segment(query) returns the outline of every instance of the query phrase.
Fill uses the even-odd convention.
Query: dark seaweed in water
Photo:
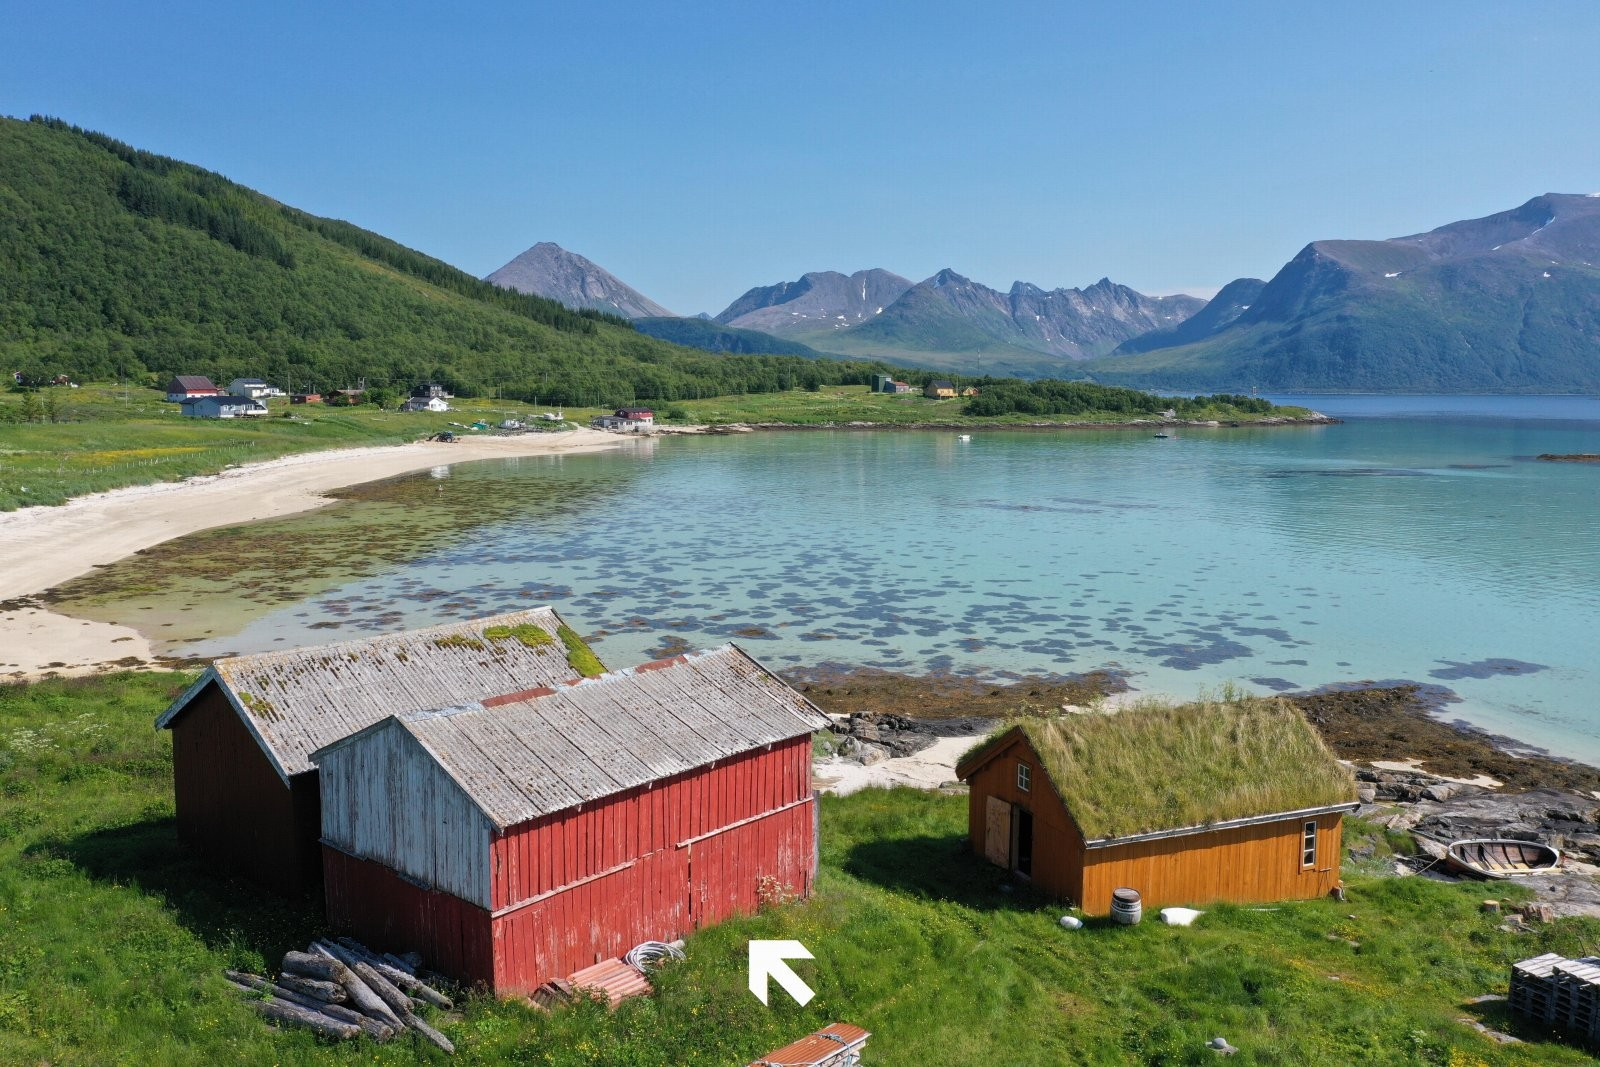
[[[1544,665],[1503,658],[1490,658],[1467,663],[1445,660],[1440,661],[1450,666],[1430,671],[1428,676],[1442,680],[1481,679],[1503,674],[1528,674],[1550,669]]]
[[[342,489],[329,494],[341,501],[319,511],[200,532],[160,544],[66,582],[36,598],[68,613],[132,623],[142,611],[174,610],[171,604],[214,601],[215,576],[223,575],[252,593],[248,598],[232,597],[234,614],[244,620],[356,579],[383,573],[440,550],[470,545],[487,525],[516,521],[532,524],[598,507],[636,474],[631,464],[608,465],[605,477],[585,476],[552,464],[534,479],[515,464],[487,463],[452,469],[449,477],[412,474]],[[443,591],[418,583],[406,591],[406,600],[435,603],[433,614],[441,620],[494,613],[569,595],[567,586],[532,583],[486,589]],[[401,619],[392,601],[370,606],[356,597],[323,606],[341,621],[311,624],[317,628],[390,629]]]

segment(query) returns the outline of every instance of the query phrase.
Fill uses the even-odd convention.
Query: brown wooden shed
[[[956,774],[969,783],[969,837],[975,852],[1094,916],[1110,912],[1113,889],[1138,889],[1146,908],[1219,901],[1254,902],[1323,897],[1340,883],[1341,815],[1356,808],[1354,781],[1293,706],[1279,700],[1246,698],[1176,707],[1144,706],[1113,713],[1022,720],[985,741],[960,761]]]
[[[319,785],[311,752],[395,714],[431,709],[579,679],[585,671],[567,643],[588,650],[552,609],[540,608],[328,645],[219,659],[158,719],[155,726],[172,730],[176,813],[180,839],[226,870],[281,892],[299,892],[316,885],[321,877]]]

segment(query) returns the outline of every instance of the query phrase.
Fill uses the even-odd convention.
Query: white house
[[[202,418],[230,418],[268,415],[268,410],[265,404],[248,396],[228,395],[190,397],[180,402],[180,411],[184,416]]]
[[[406,400],[402,405],[400,410],[407,412],[427,411],[434,412],[446,412],[450,410],[448,403],[440,397],[414,396]]]
[[[595,417],[590,424],[593,428],[624,432],[651,432],[654,427],[653,413],[650,409],[634,408],[616,409],[614,415]]]
[[[230,395],[244,396],[254,399],[261,399],[285,395],[282,390],[260,379],[250,378],[236,378],[229,385],[227,391]]]

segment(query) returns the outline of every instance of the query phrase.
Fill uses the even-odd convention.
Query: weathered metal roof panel
[[[835,1023],[752,1062],[748,1067],[843,1067],[860,1062],[858,1054],[871,1036],[870,1032],[852,1024]]]
[[[520,701],[459,709],[449,714],[402,715],[401,722],[468,792],[486,816],[501,829],[826,727],[826,716],[734,645],[589,679]]]
[[[213,664],[214,671],[286,777],[314,769],[309,756],[318,749],[392,715],[478,701],[499,694],[572,681],[578,677],[556,632],[563,622],[551,608],[538,608],[336,644],[222,659]],[[173,705],[156,724],[165,727],[192,697],[192,693]],[[511,631],[525,626],[536,628],[548,641],[532,635],[525,641]]]

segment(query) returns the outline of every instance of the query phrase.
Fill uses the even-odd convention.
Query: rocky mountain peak
[[[581,255],[569,251],[554,242],[544,241],[536,244],[488,276],[486,280],[501,287],[554,299],[569,307],[594,309],[633,318],[673,315],[670,311],[621,281],[617,277]]]

